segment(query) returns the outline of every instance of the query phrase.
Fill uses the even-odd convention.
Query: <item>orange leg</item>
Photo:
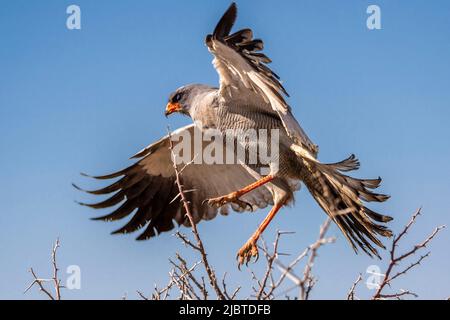
[[[220,207],[228,203],[233,202],[245,207],[248,205],[251,207],[249,204],[239,200],[240,197],[273,180],[275,178],[271,175],[269,175],[241,189],[224,196],[219,197],[211,199],[207,199],[206,202],[211,206],[216,207]]]
[[[263,221],[258,228],[246,243],[238,252],[237,256],[238,262],[238,269],[244,262],[247,266],[253,256],[257,259],[259,255],[257,246],[257,242],[261,235],[270,223],[280,209],[282,208],[283,204],[275,204],[269,213]]]

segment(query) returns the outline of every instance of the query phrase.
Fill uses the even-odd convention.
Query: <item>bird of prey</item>
[[[357,179],[345,173],[359,168],[359,163],[354,155],[340,162],[327,164],[318,161],[318,148],[301,128],[286,100],[288,96],[277,75],[267,66],[271,61],[262,51],[263,40],[254,39],[252,29],[245,29],[230,33],[237,16],[237,8],[234,2],[221,18],[213,32],[206,37],[206,46],[214,57],[213,64],[219,75],[220,83],[218,88],[206,85],[193,84],[181,87],[171,94],[165,112],[167,116],[174,113],[180,113],[190,117],[194,123],[172,133],[173,136],[193,135],[196,130],[202,132],[212,128],[231,139],[245,144],[239,136],[239,130],[255,129],[278,130],[279,136],[278,157],[268,164],[268,172],[262,173],[261,165],[242,162],[220,164],[216,163],[192,162],[184,167],[181,174],[182,183],[191,207],[195,223],[215,218],[218,213],[225,215],[232,210],[240,212],[251,211],[271,205],[270,211],[255,232],[238,252],[237,257],[239,266],[258,256],[257,241],[279,210],[293,201],[295,192],[303,183],[322,209],[337,225],[355,250],[360,248],[369,255],[379,256],[376,246],[384,248],[378,236],[389,237],[393,234],[384,224],[393,218],[377,213],[366,207],[366,202],[384,202],[388,196],[371,191],[380,185],[381,179]],[[98,190],[85,192],[97,195],[112,194],[109,198],[98,203],[84,205],[97,209],[117,206],[111,214],[94,219],[110,221],[131,217],[125,225],[113,234],[128,233],[143,229],[137,240],[145,240],[180,225],[189,226],[176,186],[172,155],[169,149],[171,136],[166,136],[135,155],[136,163],[125,169],[112,174],[93,177],[101,180],[118,179],[108,186]],[[195,154],[186,154],[193,158]]]

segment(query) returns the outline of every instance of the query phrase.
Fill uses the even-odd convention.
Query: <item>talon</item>
[[[258,249],[256,244],[256,240],[252,239],[250,239],[238,252],[237,257],[238,263],[238,267],[239,271],[241,266],[245,263],[246,267],[253,257],[255,257],[255,261],[254,262],[258,261],[259,255]]]
[[[206,203],[205,202],[211,207],[213,207],[218,208],[224,205],[227,201],[228,200],[226,196],[222,196],[224,197],[219,197],[215,198],[207,199],[202,203]]]
[[[241,207],[246,208],[248,207],[250,210],[251,211],[253,211],[253,207],[252,204],[249,203],[245,201],[238,199],[236,199],[236,200],[232,202],[235,203]]]
[[[237,195],[236,193],[233,193],[228,195],[204,200],[202,203],[203,204],[207,203],[210,206],[215,208],[219,208],[229,203],[234,203],[240,206],[241,207],[245,208],[249,207],[252,212],[253,210],[253,206],[249,203],[245,201],[240,200]]]

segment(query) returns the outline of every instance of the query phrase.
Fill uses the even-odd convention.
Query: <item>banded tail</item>
[[[377,236],[388,237],[392,237],[392,232],[383,224],[390,221],[394,218],[377,213],[366,207],[363,202],[385,202],[390,196],[375,193],[371,190],[375,189],[381,184],[381,178],[375,179],[356,179],[343,173],[359,169],[359,162],[353,154],[352,156],[340,162],[331,164],[322,164],[318,162],[303,158],[306,167],[310,172],[304,175],[304,182],[307,187],[317,202],[328,215],[338,226],[357,253],[359,247],[370,256],[374,255],[380,258],[380,256],[374,245],[386,249]]]

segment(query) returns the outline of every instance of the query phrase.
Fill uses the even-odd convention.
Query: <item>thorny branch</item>
[[[330,226],[331,219],[327,219],[320,229],[318,239],[304,250],[291,262],[285,265],[280,261],[280,257],[287,254],[279,252],[280,242],[283,236],[291,233],[278,231],[271,250],[263,240],[260,248],[264,254],[266,262],[266,269],[260,278],[251,270],[251,277],[255,284],[253,288],[254,293],[252,297],[258,300],[269,300],[279,298],[292,299],[288,294],[293,290],[298,289],[300,294],[294,299],[309,299],[312,290],[317,281],[312,272],[320,248],[324,245],[335,241],[334,237],[326,237],[326,233]],[[396,251],[401,239],[405,236],[420,214],[419,210],[394,240],[390,252],[390,263],[382,281],[373,299],[401,299],[409,296],[417,298],[417,294],[409,290],[400,290],[394,293],[383,293],[383,289],[390,285],[392,281],[405,274],[418,265],[429,256],[429,252],[421,256],[407,267],[394,273],[394,267],[407,258],[414,255],[421,249],[425,248],[445,226],[438,227],[422,242],[403,254],[397,255]],[[207,294],[206,286],[197,280],[193,272],[189,272],[188,276],[182,278],[189,281],[182,286],[178,284],[183,291],[185,296],[179,298],[197,299],[190,288],[196,283],[197,289],[204,289],[203,300]],[[347,300],[357,300],[356,293],[357,286],[364,280],[360,273],[347,294]],[[225,299],[235,299],[241,287],[237,288],[232,295],[228,293],[225,279],[226,273],[222,281],[223,292]],[[179,238],[187,245],[194,249],[199,250],[198,245],[192,242],[182,234],[178,233]],[[296,275],[295,270],[300,262],[305,260],[302,276]],[[285,279],[291,280],[294,285],[286,289]],[[275,278],[275,265],[282,273]]]
[[[309,299],[309,296],[316,282],[315,278],[312,275],[312,269],[316,260],[319,248],[326,244],[334,243],[336,239],[334,237],[326,238],[326,233],[330,227],[331,219],[328,219],[321,225],[319,235],[317,240],[297,256],[287,267],[277,259],[275,262],[282,273],[278,281],[274,283],[270,292],[268,293],[272,294],[276,288],[280,287],[284,280],[288,278],[296,285],[282,292],[282,294],[286,294],[298,287],[300,291],[297,299],[305,300]],[[307,256],[309,257],[304,268],[302,277],[297,276],[293,271],[296,265]]]
[[[176,184],[179,190],[179,195],[185,211],[187,217],[191,226],[192,232],[196,240],[196,246],[190,242],[185,242],[200,253],[205,270],[208,276],[211,287],[213,288],[219,300],[225,300],[225,297],[217,282],[216,275],[214,271],[211,267],[207,258],[207,255],[202,241],[198,232],[197,227],[190,209],[190,205],[187,199],[183,190],[181,175],[180,171],[177,166],[176,156],[173,150],[173,143],[170,131],[169,129],[169,146],[172,156],[173,166],[175,173]]]
[[[376,300],[381,299],[399,299],[404,296],[410,295],[411,296],[417,297],[417,294],[407,290],[402,290],[399,292],[391,294],[386,294],[382,292],[386,287],[391,285],[392,281],[405,274],[416,266],[420,265],[423,260],[429,256],[431,252],[428,252],[417,259],[404,269],[393,274],[394,268],[401,262],[411,256],[415,255],[420,250],[426,247],[445,226],[443,225],[435,228],[433,232],[423,241],[421,243],[417,244],[411,249],[403,254],[397,255],[396,249],[398,248],[400,240],[407,234],[411,227],[416,221],[416,220],[421,213],[421,209],[418,209],[400,233],[394,237],[390,251],[390,261],[386,271],[380,284],[372,299]]]
[[[312,268],[314,264],[317,257],[318,249],[325,244],[330,243],[334,243],[336,239],[334,237],[330,238],[325,238],[326,233],[329,228],[331,221],[329,217],[320,228],[319,237],[317,241],[309,247],[310,251],[309,258],[304,270],[302,279],[299,285],[300,287],[300,298],[303,300],[307,300],[312,289],[316,281],[312,275]]]
[[[280,242],[282,236],[293,233],[278,231],[271,252],[263,240],[261,249],[266,259],[266,268],[261,278],[251,271],[252,279],[257,285],[253,287],[254,295],[249,297],[259,300],[269,300],[281,297],[291,299],[288,293],[295,289],[300,290],[296,299],[309,299],[311,291],[317,282],[312,272],[319,250],[323,245],[335,242],[335,237],[325,237],[332,220],[328,218],[321,227],[317,240],[301,252],[296,258],[286,265],[280,261],[280,256],[288,255],[279,252]],[[183,191],[180,174],[175,164],[176,182],[180,192],[179,196],[182,202],[191,225],[195,239],[195,243],[180,232],[175,233],[183,243],[195,251],[200,252],[201,260],[188,267],[188,261],[177,253],[175,260],[169,260],[172,266],[169,275],[169,281],[165,288],[159,289],[156,285],[151,297],[147,297],[142,292],[137,291],[138,296],[145,300],[165,300],[171,298],[170,293],[176,289],[179,293],[178,299],[185,300],[205,300],[209,298],[210,294],[204,278],[197,275],[198,266],[203,265],[211,288],[215,291],[218,299],[235,300],[242,287],[237,287],[232,294],[227,291],[226,272],[222,280],[222,289],[217,282],[216,273],[207,260],[207,255],[192,216],[188,202]],[[389,254],[390,260],[381,282],[372,298],[373,300],[388,299],[401,299],[405,297],[419,297],[413,291],[401,289],[392,293],[385,293],[386,288],[391,286],[393,280],[405,275],[412,269],[420,265],[423,260],[430,256],[430,252],[423,254],[406,267],[398,271],[394,271],[399,264],[427,246],[445,226],[439,226],[423,241],[415,245],[409,250],[400,254],[396,252],[402,240],[409,231],[421,213],[420,208],[398,235],[394,237]],[[61,291],[63,287],[58,275],[57,254],[61,242],[57,239],[52,249],[51,260],[53,274],[51,278],[39,278],[32,267],[29,271],[34,279],[26,289],[25,293],[35,286],[48,298],[52,300],[61,300]],[[347,300],[355,300],[357,286],[363,280],[360,273],[358,277],[353,283],[347,295]],[[294,271],[300,262],[306,259],[302,275],[298,277]],[[285,289],[285,279],[290,279],[295,285]],[[281,272],[278,278],[274,276],[275,264]],[[54,295],[44,284],[53,283]]]
[[[273,264],[277,258],[278,256],[278,247],[280,239],[283,234],[287,234],[287,232],[282,232],[278,231],[276,237],[275,241],[273,245],[273,252],[271,255],[268,251],[268,249],[266,244],[263,240],[263,245],[262,249],[265,257],[267,261],[267,266],[265,275],[263,277],[262,281],[257,281],[260,285],[260,287],[257,293],[256,298],[257,300],[261,300],[262,297],[265,292],[264,293],[269,278],[271,279],[271,283],[274,284],[273,279]]]
[[[310,294],[317,281],[312,272],[319,250],[323,245],[335,242],[335,237],[325,237],[332,221],[329,217],[320,228],[318,239],[304,250],[291,262],[286,265],[280,261],[280,256],[285,255],[279,252],[280,239],[289,232],[277,232],[271,252],[263,240],[261,249],[266,259],[266,270],[260,279],[252,270],[251,272],[252,280],[257,284],[253,288],[254,293],[253,297],[258,300],[268,300],[282,297],[289,298],[288,293],[295,289],[300,290],[297,299],[306,300],[310,298]],[[430,252],[421,256],[407,267],[400,271],[393,273],[394,268],[398,263],[415,254],[421,249],[425,248],[445,226],[440,226],[433,231],[430,236],[407,252],[397,256],[396,251],[400,241],[404,237],[414,223],[420,213],[419,209],[398,236],[394,238],[390,252],[390,263],[382,281],[372,299],[398,299],[408,296],[418,297],[415,293],[408,290],[401,290],[396,293],[383,293],[383,289],[391,284],[393,280],[405,274],[418,265],[429,256]],[[201,253],[203,263],[207,272],[210,284],[220,299],[235,299],[241,287],[237,288],[232,295],[228,293],[224,274],[221,290],[217,284],[215,272],[210,266],[206,258],[206,253],[196,227],[193,221],[188,202],[185,197],[182,186],[180,173],[174,163],[174,169],[176,173],[176,182],[180,192],[177,197],[180,197],[192,227],[196,242],[193,242],[179,231],[175,234],[181,239],[184,244]],[[202,277],[202,282],[197,279],[192,271],[186,272],[187,276],[181,277],[172,271],[171,277],[177,276],[178,281],[172,280],[167,288],[163,290],[166,299],[171,287],[175,284],[180,290],[182,299],[200,299],[198,292],[202,293],[202,299],[207,299],[208,293]],[[347,295],[348,300],[356,300],[356,288],[362,280],[361,273],[351,287]],[[297,276],[294,271],[300,262],[306,258],[302,276]],[[183,273],[187,270],[186,262],[176,255],[184,271],[181,271],[180,266],[172,262],[176,269]],[[286,279],[290,279],[295,285],[283,290],[282,289]],[[276,279],[274,272],[275,264],[282,273]],[[175,157],[172,151],[173,160],[176,164]],[[180,283],[180,279],[187,282]],[[155,298],[161,298],[157,294]],[[172,143],[170,147],[173,150]],[[216,292],[220,292],[221,296]]]
[[[279,252],[279,247],[282,236],[293,232],[277,232],[271,253],[267,245],[263,240],[261,248],[267,261],[266,269],[261,279],[251,270],[252,280],[258,285],[253,288],[256,300],[269,300],[281,297],[291,299],[288,293],[295,289],[300,290],[297,299],[307,300],[316,282],[312,272],[319,250],[323,245],[336,242],[334,237],[327,238],[326,234],[330,226],[331,220],[329,217],[320,228],[318,239],[304,250],[286,266],[280,260],[280,256],[287,255]],[[204,277],[200,278],[195,274],[198,266],[203,264],[211,286],[219,299],[235,300],[241,289],[239,285],[232,294],[228,293],[225,273],[222,280],[222,288],[218,287],[217,279],[214,271],[207,260],[207,255],[197,229],[193,221],[188,202],[184,194],[179,173],[174,165],[177,177],[176,181],[187,216],[191,224],[195,239],[194,243],[178,231],[177,236],[188,246],[200,253],[202,260],[189,267],[187,261],[177,253],[176,260],[169,260],[173,267],[169,273],[169,281],[166,287],[160,289],[156,286],[153,294],[149,297],[145,296],[141,291],[136,291],[140,298],[146,300],[165,300],[169,298],[171,290],[179,290],[179,300],[207,300],[210,296]],[[423,260],[430,256],[430,252],[425,253],[400,271],[393,271],[399,264],[427,246],[445,226],[439,226],[423,241],[415,245],[409,250],[400,254],[396,252],[402,240],[414,224],[421,213],[420,208],[412,217],[400,233],[394,237],[389,254],[390,260],[381,282],[372,298],[373,300],[390,299],[401,299],[408,296],[418,298],[417,294],[409,290],[402,289],[392,293],[384,293],[385,287],[391,287],[392,281],[404,275],[414,268],[420,265]],[[63,287],[58,275],[57,252],[60,246],[60,242],[58,238],[52,248],[51,259],[53,274],[51,278],[39,278],[32,267],[29,271],[34,279],[24,292],[28,292],[35,284],[49,300],[61,300],[61,291]],[[357,286],[363,280],[360,273],[347,294],[347,300],[355,300]],[[301,278],[293,272],[297,265],[307,257]],[[294,283],[292,287],[282,290],[285,279],[289,279]],[[275,264],[282,274],[275,281],[274,270]],[[45,283],[53,283],[54,294],[46,288]]]
[[[31,283],[26,289],[23,293],[27,293],[35,284],[39,287],[40,292],[42,292],[51,300],[61,300],[61,288],[64,288],[61,284],[61,280],[59,279],[58,274],[59,269],[57,265],[57,251],[60,247],[60,243],[59,239],[57,239],[52,249],[51,259],[52,259],[53,276],[49,279],[39,278],[36,274],[32,266],[29,271],[32,275],[34,280]],[[52,295],[49,290],[45,289],[44,283],[48,283],[53,281],[54,292],[55,290],[55,296]]]
[[[283,285],[285,279],[291,279],[296,284],[295,287],[286,290],[283,294],[287,293],[293,289],[300,288],[299,298],[304,299],[308,299],[315,282],[312,276],[312,270],[319,248],[323,245],[334,242],[336,238],[326,238],[325,235],[330,225],[331,220],[327,219],[320,229],[319,238],[304,251],[286,267],[282,264],[278,257],[284,254],[279,253],[279,243],[282,236],[293,232],[278,232],[273,247],[273,252],[269,253],[268,247],[264,241],[262,245],[262,250],[267,261],[267,266],[264,276],[259,280],[252,271],[252,278],[257,282],[257,288],[254,288],[256,300],[276,298],[275,291]],[[180,199],[186,212],[186,215],[189,220],[195,241],[190,240],[188,237],[180,232],[176,232],[176,236],[187,246],[200,253],[210,285],[214,290],[219,299],[227,299],[234,300],[242,287],[237,287],[232,294],[228,293],[225,279],[226,273],[222,281],[222,289],[218,286],[216,274],[208,262],[207,255],[190,210],[190,204],[186,198],[182,183],[182,171],[179,170],[176,164],[177,160],[173,150],[173,143],[169,132],[170,149],[172,156],[173,166],[176,178],[176,182],[179,192],[175,199]],[[170,260],[170,262],[174,268],[169,274],[170,278],[169,284],[161,291],[156,287],[151,299],[167,299],[169,295],[169,291],[175,287],[179,289],[180,293],[180,299],[200,299],[199,292],[202,299],[208,299],[208,292],[203,279],[199,280],[195,276],[193,270],[189,271],[186,266],[186,261],[177,254],[177,262]],[[309,257],[305,265],[302,278],[298,278],[294,273],[294,269],[301,260],[306,257]],[[282,272],[278,279],[275,281],[274,268],[275,263]],[[147,299],[142,293],[138,292],[139,297]],[[181,168],[184,170],[190,163]],[[185,275],[180,276],[179,272]]]
[[[362,279],[362,275],[360,274],[359,273],[358,277],[352,285],[352,286],[349,291],[347,295],[347,300],[353,300],[357,299],[355,293],[356,288],[360,281],[361,283]]]
[[[228,293],[227,288],[226,279],[227,273],[225,273],[222,280],[223,291],[225,296],[228,300],[234,300],[241,289],[241,286],[238,286],[231,295]]]

